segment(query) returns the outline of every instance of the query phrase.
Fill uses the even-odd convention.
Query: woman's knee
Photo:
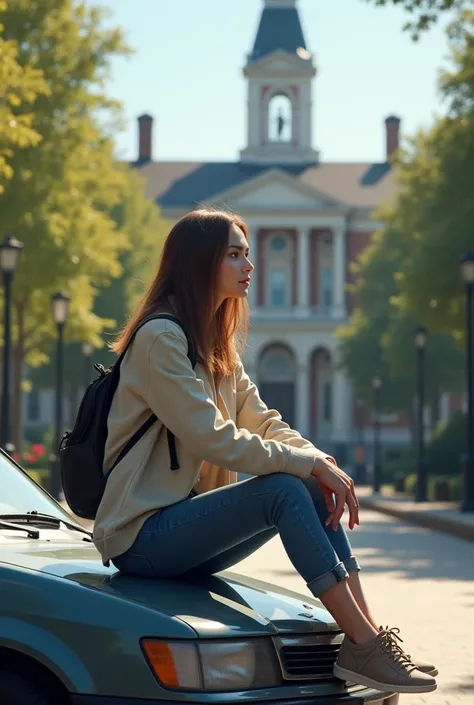
[[[292,495],[296,494],[307,493],[307,490],[302,479],[294,475],[286,473],[273,473],[273,474],[261,476],[258,479],[261,484],[269,491],[281,494]]]

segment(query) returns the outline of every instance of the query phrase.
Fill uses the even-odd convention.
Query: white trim
[[[295,383],[295,426],[297,431],[305,438],[309,438],[310,423],[310,406],[309,373],[309,369],[308,365],[298,365],[297,368]]]
[[[346,277],[346,231],[344,227],[333,230],[333,295],[332,318],[345,317],[346,313],[345,295]]]
[[[300,318],[309,315],[310,299],[309,285],[310,279],[310,271],[312,262],[311,253],[311,242],[310,235],[313,228],[305,228],[297,230],[296,245],[296,256],[297,266],[296,270],[297,284],[297,314]]]
[[[249,243],[250,257],[251,261],[254,266],[254,270],[251,275],[251,284],[248,291],[248,303],[252,314],[255,314],[257,307],[257,291],[259,270],[258,261],[258,248],[257,229],[249,226],[249,233],[248,237]]]
[[[306,196],[314,201],[315,211],[321,211],[321,205],[325,206],[329,209],[333,209],[346,214],[349,208],[345,203],[339,202],[327,194],[318,189],[315,189],[303,183],[298,179],[277,168],[270,168],[259,175],[244,182],[244,183],[213,195],[211,203],[216,204],[216,201],[231,201],[236,202],[248,194],[252,194],[261,187],[276,184],[284,185],[302,196]]]

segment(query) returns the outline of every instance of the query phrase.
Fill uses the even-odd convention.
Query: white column
[[[304,438],[309,439],[310,413],[310,382],[309,365],[306,363],[297,365],[296,388],[296,403],[295,407],[296,415],[296,429]]]
[[[346,316],[345,294],[346,274],[346,231],[344,227],[340,227],[333,230],[333,295],[332,318],[342,318]]]
[[[333,440],[342,441],[348,441],[350,437],[352,410],[352,401],[351,384],[346,374],[335,366],[332,381],[332,403],[333,407],[332,422],[332,434]]]
[[[257,228],[253,226],[249,226],[249,240],[250,260],[255,268],[251,276],[251,284],[248,293],[248,302],[252,316],[255,315],[257,308],[258,267],[257,262],[258,255]]]
[[[310,296],[309,289],[311,261],[311,229],[300,229],[297,234],[297,266],[296,270],[297,282],[297,313],[298,317],[305,317],[309,315],[310,311]]]

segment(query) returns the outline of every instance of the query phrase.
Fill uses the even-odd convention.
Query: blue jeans
[[[313,476],[304,481],[290,474],[272,474],[256,477],[200,495],[194,496],[160,510],[145,522],[129,551],[113,559],[114,565],[123,573],[146,577],[173,578],[216,573],[230,568],[253,553],[279,533],[288,556],[296,570],[304,579],[313,595],[317,597],[347,577],[349,572],[361,569],[353,554],[345,531],[340,524],[336,531],[324,525],[329,513],[317,482]]]

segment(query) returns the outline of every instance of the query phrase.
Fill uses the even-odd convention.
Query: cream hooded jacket
[[[286,424],[276,411],[268,409],[261,399],[257,389],[246,374],[240,359],[236,372],[222,381],[217,390],[212,377],[198,362],[194,370],[187,356],[187,340],[181,328],[171,321],[161,319],[148,322],[139,330],[122,363],[119,383],[115,393],[108,420],[108,437],[105,450],[104,472],[113,465],[123,446],[149,417],[152,411],[159,419],[113,470],[109,477],[94,525],[94,541],[105,563],[129,549],[146,519],[159,509],[185,499],[194,487],[199,492],[236,482],[236,472],[258,475],[286,472],[305,479],[310,474],[317,456],[328,457]],[[179,469],[171,471],[166,428],[175,435]]]

